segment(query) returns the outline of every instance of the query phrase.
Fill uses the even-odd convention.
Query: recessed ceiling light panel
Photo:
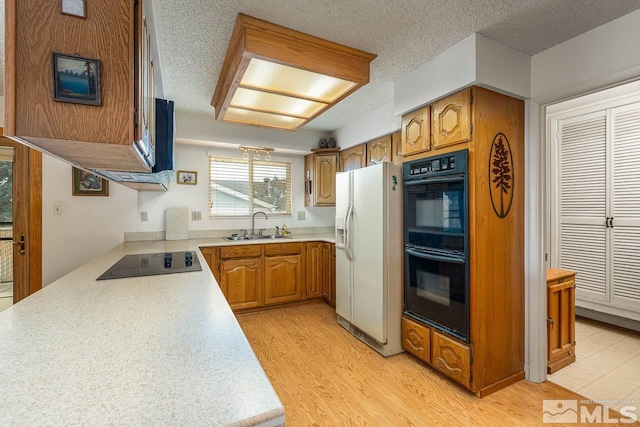
[[[283,129],[295,130],[320,114],[356,90],[369,82],[369,65],[376,55],[348,47],[244,15],[239,13],[212,102],[217,120]]]

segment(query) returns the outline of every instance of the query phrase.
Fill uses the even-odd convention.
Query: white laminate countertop
[[[108,425],[245,426],[260,425],[275,426],[284,423],[284,409],[265,373],[247,341],[201,253],[197,251],[203,271],[101,281],[94,280],[126,254],[195,250],[200,246],[265,243],[273,241],[227,242],[220,238],[178,241],[127,242],[104,254],[0,313],[0,395],[3,401],[0,407],[1,425],[99,426]],[[333,242],[333,236],[312,235],[273,240],[277,242],[319,240]]]

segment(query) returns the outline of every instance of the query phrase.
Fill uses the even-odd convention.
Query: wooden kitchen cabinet
[[[405,350],[425,363],[431,363],[430,343],[431,329],[406,317],[403,317],[401,323],[401,333],[402,345]]]
[[[426,106],[405,115],[402,118],[401,138],[402,144],[401,148],[403,156],[408,156],[429,151],[431,147],[430,106]]]
[[[325,271],[326,271],[324,246],[324,242],[307,242],[307,260],[306,275],[307,282],[306,295],[307,299],[316,298],[320,298],[324,296],[325,286]]]
[[[403,162],[467,149],[468,181],[468,224],[469,248],[468,271],[468,332],[464,338],[420,321],[414,317],[410,319],[431,331],[431,355],[428,364],[480,397],[485,397],[524,378],[525,342],[524,239],[524,101],[478,87],[473,87],[430,104],[432,111],[433,148],[429,151],[408,155],[406,142],[407,123],[415,117],[415,113],[403,117]],[[570,351],[569,328],[563,327],[551,332],[554,343],[548,345],[556,358]],[[422,352],[419,340],[415,335],[413,341],[403,340],[403,348],[412,354]],[[564,304],[561,312],[570,312]],[[570,297],[564,296],[556,298],[565,301]],[[493,163],[501,163],[501,168],[494,167]],[[495,182],[507,184],[498,187]],[[563,320],[554,321],[555,326]]]
[[[307,272],[306,273],[305,243],[296,242],[294,243],[277,243],[264,245],[265,263],[264,284],[265,294],[264,305],[280,304],[299,301],[305,298],[306,292],[305,284]]]
[[[219,248],[215,247],[202,247],[200,249],[203,254],[208,265],[217,281],[219,281],[220,274],[219,255]]]
[[[575,272],[567,270],[547,269],[547,365],[547,373],[551,374],[574,362],[576,358],[575,351]]]
[[[220,276],[219,285],[229,304],[232,310],[237,310],[260,307],[262,304],[262,287],[263,275],[262,260],[259,258],[239,258],[235,259],[225,259],[220,261]]]
[[[435,102],[432,106],[433,121],[432,125],[433,129],[433,149],[436,150],[444,147],[469,141],[471,137],[471,88],[469,88]]]
[[[367,159],[367,166],[378,164],[385,161],[389,162],[393,162],[393,151],[391,134],[389,134],[371,141],[367,142],[367,147],[366,151]]]
[[[6,0],[6,36],[5,113],[4,134],[9,137],[89,169],[141,172],[148,172],[152,167],[137,147],[148,149],[154,138],[154,91],[152,53],[153,34],[146,26],[145,12],[149,0],[113,2],[109,0],[98,0],[87,3],[88,12],[85,19],[60,14],[60,1],[22,0]],[[99,83],[101,95],[99,106],[53,100],[52,52],[100,60]]]
[[[325,149],[305,156],[305,207],[328,207],[335,206],[336,189],[335,188],[335,178],[338,167],[338,149]]]
[[[265,280],[264,284],[265,292],[264,304],[269,305],[287,303],[301,300],[303,296],[302,265],[302,255],[290,255],[286,256],[265,257]]]
[[[335,307],[336,288],[335,257],[335,245],[330,243],[322,242],[322,258],[323,264],[322,268],[323,272],[322,291],[322,296],[325,301]]]
[[[470,348],[436,331],[433,331],[431,366],[466,387],[469,387],[471,379],[470,374]]]
[[[366,155],[367,145],[365,144],[359,144],[359,145],[340,151],[340,171],[345,172],[365,167],[367,164],[367,153]]]

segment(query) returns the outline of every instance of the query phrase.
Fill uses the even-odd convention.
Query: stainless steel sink
[[[223,237],[224,240],[231,241],[255,240],[268,239],[279,239],[289,238],[293,237],[289,235],[283,236],[285,235],[253,235],[243,236],[238,235],[234,236]]]

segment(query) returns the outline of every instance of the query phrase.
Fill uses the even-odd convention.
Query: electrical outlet
[[[62,203],[54,203],[53,208],[53,215],[62,215],[62,207],[63,207]]]
[[[200,221],[202,219],[201,216],[201,211],[192,211],[192,221]]]
[[[305,220],[306,212],[304,211],[298,211],[297,214],[297,220]]]
[[[147,222],[148,220],[148,212],[140,212],[140,221],[143,222]]]

